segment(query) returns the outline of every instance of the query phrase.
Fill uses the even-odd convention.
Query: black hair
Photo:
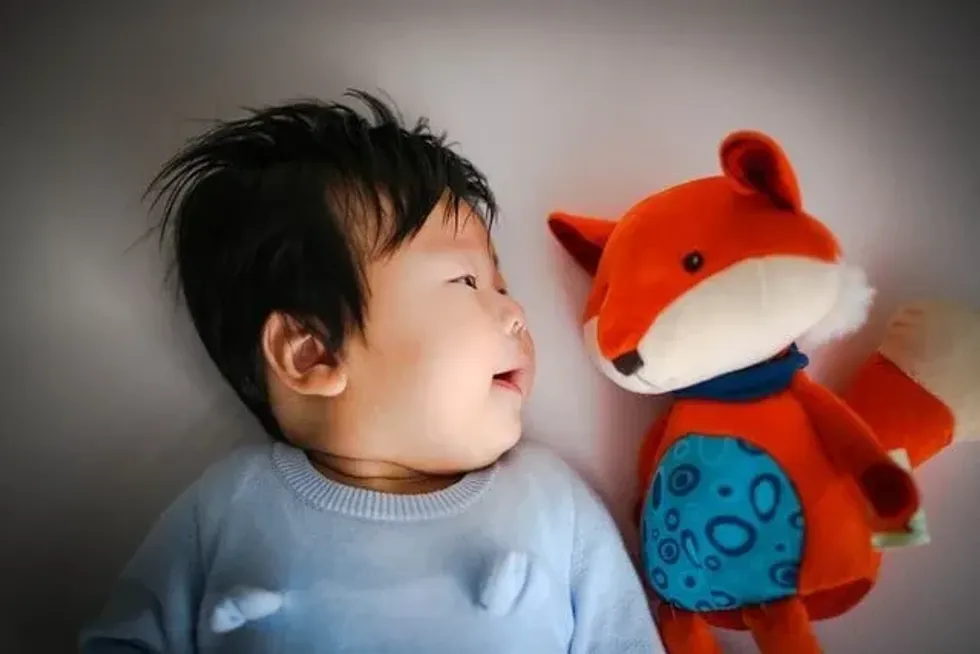
[[[222,122],[186,143],[151,182],[146,194],[156,193],[154,205],[164,198],[163,215],[159,224],[161,244],[171,235],[174,268],[194,327],[218,370],[271,436],[284,438],[268,401],[261,341],[262,327],[273,312],[284,312],[320,338],[328,351],[338,352],[351,332],[363,331],[367,298],[364,268],[371,256],[390,253],[415,236],[442,197],[450,198],[448,216],[458,217],[460,202],[465,202],[491,229],[497,212],[496,201],[484,175],[469,160],[455,153],[443,134],[434,134],[424,116],[409,128],[392,108],[361,90],[348,90],[344,95],[359,99],[370,110],[364,115],[345,103],[302,100],[250,111],[248,117]]]

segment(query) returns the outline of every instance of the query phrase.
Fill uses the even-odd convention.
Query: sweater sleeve
[[[569,654],[660,654],[664,651],[644,589],[617,526],[601,500],[583,481],[577,479],[572,489],[576,508],[571,583],[572,601],[575,623]]]
[[[193,654],[196,650],[195,639],[197,612],[203,578],[201,564],[195,487],[192,486],[167,508],[154,525],[116,583],[102,612],[80,635],[80,650],[82,654]]]

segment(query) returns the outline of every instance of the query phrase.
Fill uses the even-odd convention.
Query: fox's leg
[[[861,366],[842,397],[870,426],[886,450],[905,449],[914,467],[927,461],[953,442],[980,439],[980,311],[954,304],[934,302],[905,305],[892,316],[879,349]]]
[[[715,638],[707,621],[699,614],[673,607],[665,603],[661,603],[657,610],[657,622],[661,637],[667,654],[723,654]]]
[[[805,607],[799,598],[793,598],[743,610],[744,620],[751,631],[761,654],[821,654],[822,650],[813,631]]]

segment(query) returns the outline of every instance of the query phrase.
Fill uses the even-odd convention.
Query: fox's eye
[[[462,283],[474,289],[478,288],[476,276],[474,275],[468,274],[456,278],[451,281],[454,283]]]
[[[695,273],[703,267],[704,263],[704,257],[699,251],[692,251],[685,255],[682,260],[682,264],[685,270],[690,273]]]

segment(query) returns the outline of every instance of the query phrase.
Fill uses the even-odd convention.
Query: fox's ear
[[[608,239],[616,225],[616,221],[572,215],[560,212],[554,212],[548,216],[548,224],[551,231],[563,247],[580,266],[593,277],[596,273],[602,253]]]
[[[764,195],[778,208],[798,212],[803,208],[796,175],[785,153],[773,139],[757,131],[742,130],[731,133],[725,138],[720,147],[721,166],[725,175],[734,185],[739,192],[748,194],[757,193]]]

